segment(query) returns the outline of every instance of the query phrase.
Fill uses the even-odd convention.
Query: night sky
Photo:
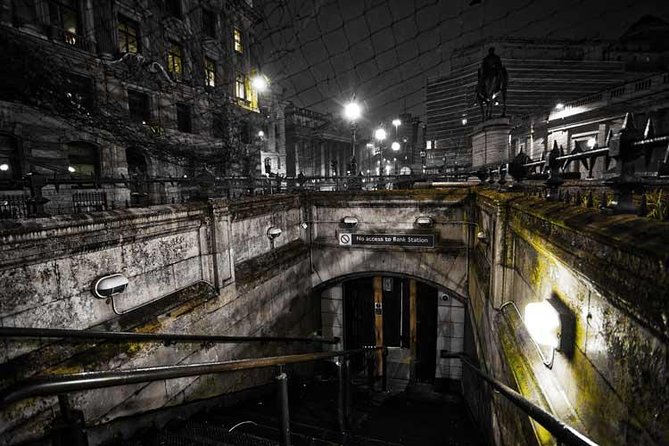
[[[669,21],[669,0],[563,0],[486,0],[473,5],[477,0],[442,1],[436,0],[392,0],[388,1],[328,0],[276,0],[261,2],[266,21],[259,27],[260,41],[263,49],[262,68],[274,82],[286,90],[285,97],[297,105],[323,112],[341,113],[342,106],[354,93],[363,105],[367,122],[373,125],[383,119],[388,119],[406,110],[424,117],[424,88],[427,77],[449,73],[451,51],[489,37],[564,39],[616,39],[628,27],[646,14],[652,14]]]

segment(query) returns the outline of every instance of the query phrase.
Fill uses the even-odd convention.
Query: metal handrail
[[[466,354],[449,354],[442,357],[459,359],[480,377],[517,407],[541,425],[558,440],[565,445],[570,446],[598,446],[598,444],[559,419],[552,414],[527,399],[519,393],[481,370],[469,360]]]
[[[164,342],[169,343],[184,342],[225,343],[282,342],[330,344],[334,345],[340,342],[339,338],[328,339],[324,338],[282,337],[258,336],[234,336],[212,335],[162,333],[150,333],[84,330],[68,329],[34,328],[24,327],[0,327],[0,338],[51,338],[128,341],[139,342]]]
[[[71,392],[171,379],[190,377],[210,374],[279,366],[314,361],[336,357],[349,356],[370,351],[382,350],[386,347],[376,347],[343,351],[327,352],[319,352],[217,362],[162,366],[120,370],[46,376],[27,379],[9,388],[0,395],[0,407],[5,407],[10,404],[31,397],[65,394]]]

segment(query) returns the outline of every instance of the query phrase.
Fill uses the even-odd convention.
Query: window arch
[[[68,170],[71,175],[82,177],[100,177],[100,168],[99,151],[96,145],[85,142],[71,142],[66,145],[67,149],[67,154]]]

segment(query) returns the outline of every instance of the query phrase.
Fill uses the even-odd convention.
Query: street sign
[[[373,234],[351,233],[339,233],[339,245],[344,246],[358,245],[375,246],[397,246],[434,248],[435,244],[435,234]]]

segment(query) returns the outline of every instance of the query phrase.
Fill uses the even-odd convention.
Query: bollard
[[[338,422],[340,433],[345,436],[346,433],[346,384],[345,382],[346,378],[344,358],[341,358],[337,360],[336,364],[338,368]]]
[[[280,408],[280,437],[282,446],[291,446],[290,429],[290,423],[289,410],[287,374],[283,371],[283,367],[279,366],[278,370],[279,374],[275,378],[278,384],[278,396]]]

